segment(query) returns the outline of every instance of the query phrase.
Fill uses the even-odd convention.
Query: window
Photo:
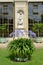
[[[38,12],[33,12],[33,15],[38,15]]]
[[[0,18],[0,26],[2,23],[2,18]]]
[[[38,7],[38,5],[36,4],[32,5],[35,7]]]
[[[41,16],[41,20],[43,23],[43,13]]]
[[[2,14],[4,15],[4,16],[9,14],[7,12]]]
[[[42,4],[43,6],[43,1]]]
[[[3,24],[8,24],[8,19],[4,18]]]
[[[34,3],[33,8],[33,15],[38,15],[38,3]]]
[[[38,9],[38,3],[34,3],[33,5],[33,9]]]
[[[3,5],[3,13],[8,13],[8,5]]]
[[[8,13],[10,16],[8,9],[8,3],[5,4],[4,2],[1,8],[0,6],[0,15],[1,13],[0,18],[0,26],[1,26],[5,24],[6,24],[7,27],[5,31],[4,30],[4,37],[10,37],[9,36],[9,35],[12,31],[13,33],[13,18],[8,17]],[[3,32],[1,30],[0,33],[0,37],[3,37],[3,33],[2,35]],[[13,14],[13,8],[12,10],[11,14]],[[12,6],[12,5],[9,7],[14,8]],[[10,6],[10,3],[9,4]],[[11,15],[11,16],[12,16],[13,15]]]
[[[33,3],[33,7],[38,7],[38,3]]]
[[[4,4],[3,7],[8,7],[8,5],[6,4]]]
[[[13,24],[13,19],[9,19],[9,24]]]
[[[31,2],[31,5],[29,9],[28,10],[31,9],[29,10],[32,10],[31,13],[28,11],[29,15],[28,18],[29,16],[28,21],[28,29],[31,30],[32,30],[32,28],[35,23],[40,23],[38,24],[42,23],[43,25],[43,2],[33,2],[35,3]],[[40,38],[42,36],[43,38],[43,29],[42,32],[40,30],[39,33]],[[38,33],[36,32],[35,32],[37,36],[38,36]],[[40,12],[38,11],[41,10]],[[41,12],[42,10],[42,14]],[[30,3],[29,2],[29,4],[30,4]]]
[[[2,14],[2,7],[0,7],[0,14]]]

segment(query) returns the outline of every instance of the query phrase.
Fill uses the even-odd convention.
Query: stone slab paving
[[[43,48],[43,42],[41,43],[36,43],[34,42],[35,47],[38,48]]]
[[[35,47],[38,48],[43,48],[43,39],[42,37],[42,42],[40,43],[36,43],[34,42]]]
[[[11,40],[13,40],[13,38],[7,38],[8,41],[5,43],[0,43],[0,48],[6,48]]]
[[[13,40],[13,38],[7,38],[8,42],[4,43],[0,43],[0,48],[6,48],[11,40]],[[43,37],[42,39],[42,43],[36,43],[34,42],[35,47],[38,48],[43,48]]]

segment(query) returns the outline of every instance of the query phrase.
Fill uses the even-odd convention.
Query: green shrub
[[[11,54],[14,58],[26,58],[31,59],[31,58],[34,48],[33,42],[29,39],[25,38],[19,38],[21,39],[16,39],[10,42],[8,46]]]
[[[38,33],[38,38],[39,36],[39,32],[43,32],[43,24],[41,23],[35,23],[32,28],[33,31]]]

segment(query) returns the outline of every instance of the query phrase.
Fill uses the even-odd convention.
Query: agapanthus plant
[[[30,38],[33,38],[34,37],[35,39],[36,35],[36,34],[30,30],[26,31],[28,30],[15,30],[14,32],[10,33],[10,37],[14,37],[12,36],[18,37],[23,36],[27,34],[28,35],[29,33]]]

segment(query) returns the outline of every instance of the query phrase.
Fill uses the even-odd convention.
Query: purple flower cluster
[[[23,32],[20,30],[15,30],[14,32],[10,33],[11,38],[13,36],[19,37],[17,36],[22,35],[23,35]]]
[[[14,32],[10,33],[10,37],[16,36],[17,37],[25,35],[27,33],[29,33],[30,38],[33,38],[34,37],[35,39],[36,35],[36,34],[30,30],[26,31],[28,30],[22,30],[24,31],[20,30],[15,30]]]
[[[30,30],[29,31],[30,38],[36,38],[36,33],[35,33]]]

